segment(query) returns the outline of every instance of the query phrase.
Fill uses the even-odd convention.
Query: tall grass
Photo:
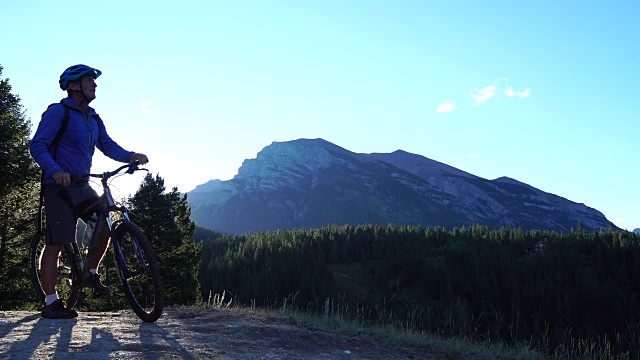
[[[226,292],[210,295],[205,306],[220,310],[260,312],[286,319],[290,323],[324,330],[345,332],[358,336],[365,336],[394,344],[412,345],[422,347],[426,350],[446,354],[452,358],[464,359],[473,356],[474,359],[540,359],[544,357],[541,353],[527,344],[510,345],[488,341],[479,341],[480,337],[446,336],[441,333],[414,330],[414,325],[419,322],[420,313],[416,311],[408,313],[408,320],[402,320],[385,306],[370,308],[361,304],[351,305],[346,302],[343,297],[327,298],[320,302],[303,306],[297,303],[297,292],[277,301],[271,301],[267,307],[255,308],[255,300],[248,305],[239,303],[230,293]]]
[[[635,344],[640,344],[640,323],[634,326],[628,325],[624,334],[618,333],[614,342],[609,341],[605,336],[594,339],[579,339],[571,336],[571,328],[567,330],[557,346],[552,349],[550,345],[552,340],[548,330],[540,341],[503,341],[498,335],[480,331],[480,325],[484,313],[462,325],[457,323],[453,316],[449,315],[445,328],[435,329],[428,325],[428,329],[417,329],[417,325],[430,318],[429,310],[425,312],[417,309],[408,310],[405,317],[398,316],[387,306],[394,298],[385,299],[381,306],[368,307],[362,304],[349,304],[343,296],[328,297],[321,301],[303,306],[298,303],[297,292],[279,300],[271,300],[266,307],[256,308],[254,300],[248,305],[242,304],[227,291],[220,294],[210,295],[206,305],[218,309],[233,309],[266,312],[286,319],[292,323],[327,330],[348,332],[378,337],[392,343],[413,345],[461,358],[468,357],[494,359],[564,359],[623,360],[640,359],[640,350]],[[497,321],[511,334],[511,339],[517,339],[517,327]]]

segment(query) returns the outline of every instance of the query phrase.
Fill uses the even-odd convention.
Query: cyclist
[[[58,104],[51,105],[43,114],[30,145],[30,154],[43,170],[43,192],[45,200],[46,228],[46,243],[41,260],[41,283],[46,296],[41,316],[45,318],[74,318],[78,313],[60,299],[56,291],[58,258],[64,245],[75,241],[77,219],[82,218],[85,222],[98,204],[98,195],[89,185],[87,180],[72,180],[72,176],[89,173],[94,152],[96,147],[111,159],[121,162],[139,161],[142,165],[149,161],[146,155],[125,150],[109,137],[102,120],[89,103],[96,98],[96,80],[102,72],[88,66],[79,64],[67,68],[61,75],[59,81],[60,88],[67,91],[67,96]],[[95,296],[107,295],[111,290],[101,282],[98,269],[108,245],[109,237],[107,226],[104,222],[97,225],[95,241],[88,255],[83,285],[92,287]]]

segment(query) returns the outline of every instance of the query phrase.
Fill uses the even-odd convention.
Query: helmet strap
[[[82,94],[83,99],[79,105],[81,105],[85,103],[88,105],[90,101],[86,95],[83,88],[81,80],[80,82],[78,82],[80,89],[81,90],[75,90],[67,89],[68,93],[78,93]]]

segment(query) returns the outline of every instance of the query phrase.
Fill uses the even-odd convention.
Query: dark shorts
[[[82,185],[74,185],[66,187],[55,184],[46,185],[44,196],[45,202],[46,228],[47,227],[46,244],[63,244],[76,242],[76,229],[77,219],[80,218],[86,221],[93,211],[97,210],[99,204],[100,198],[90,185],[87,183]]]

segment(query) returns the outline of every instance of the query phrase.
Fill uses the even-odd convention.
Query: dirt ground
[[[432,352],[428,349],[388,344],[364,336],[348,335],[293,325],[282,319],[245,312],[196,308],[174,309],[166,309],[161,318],[155,323],[144,323],[131,312],[105,313],[79,312],[79,318],[55,320],[41,318],[40,313],[20,311],[0,312],[0,359],[151,359],[155,360],[164,359],[421,359],[430,360],[456,358]]]

